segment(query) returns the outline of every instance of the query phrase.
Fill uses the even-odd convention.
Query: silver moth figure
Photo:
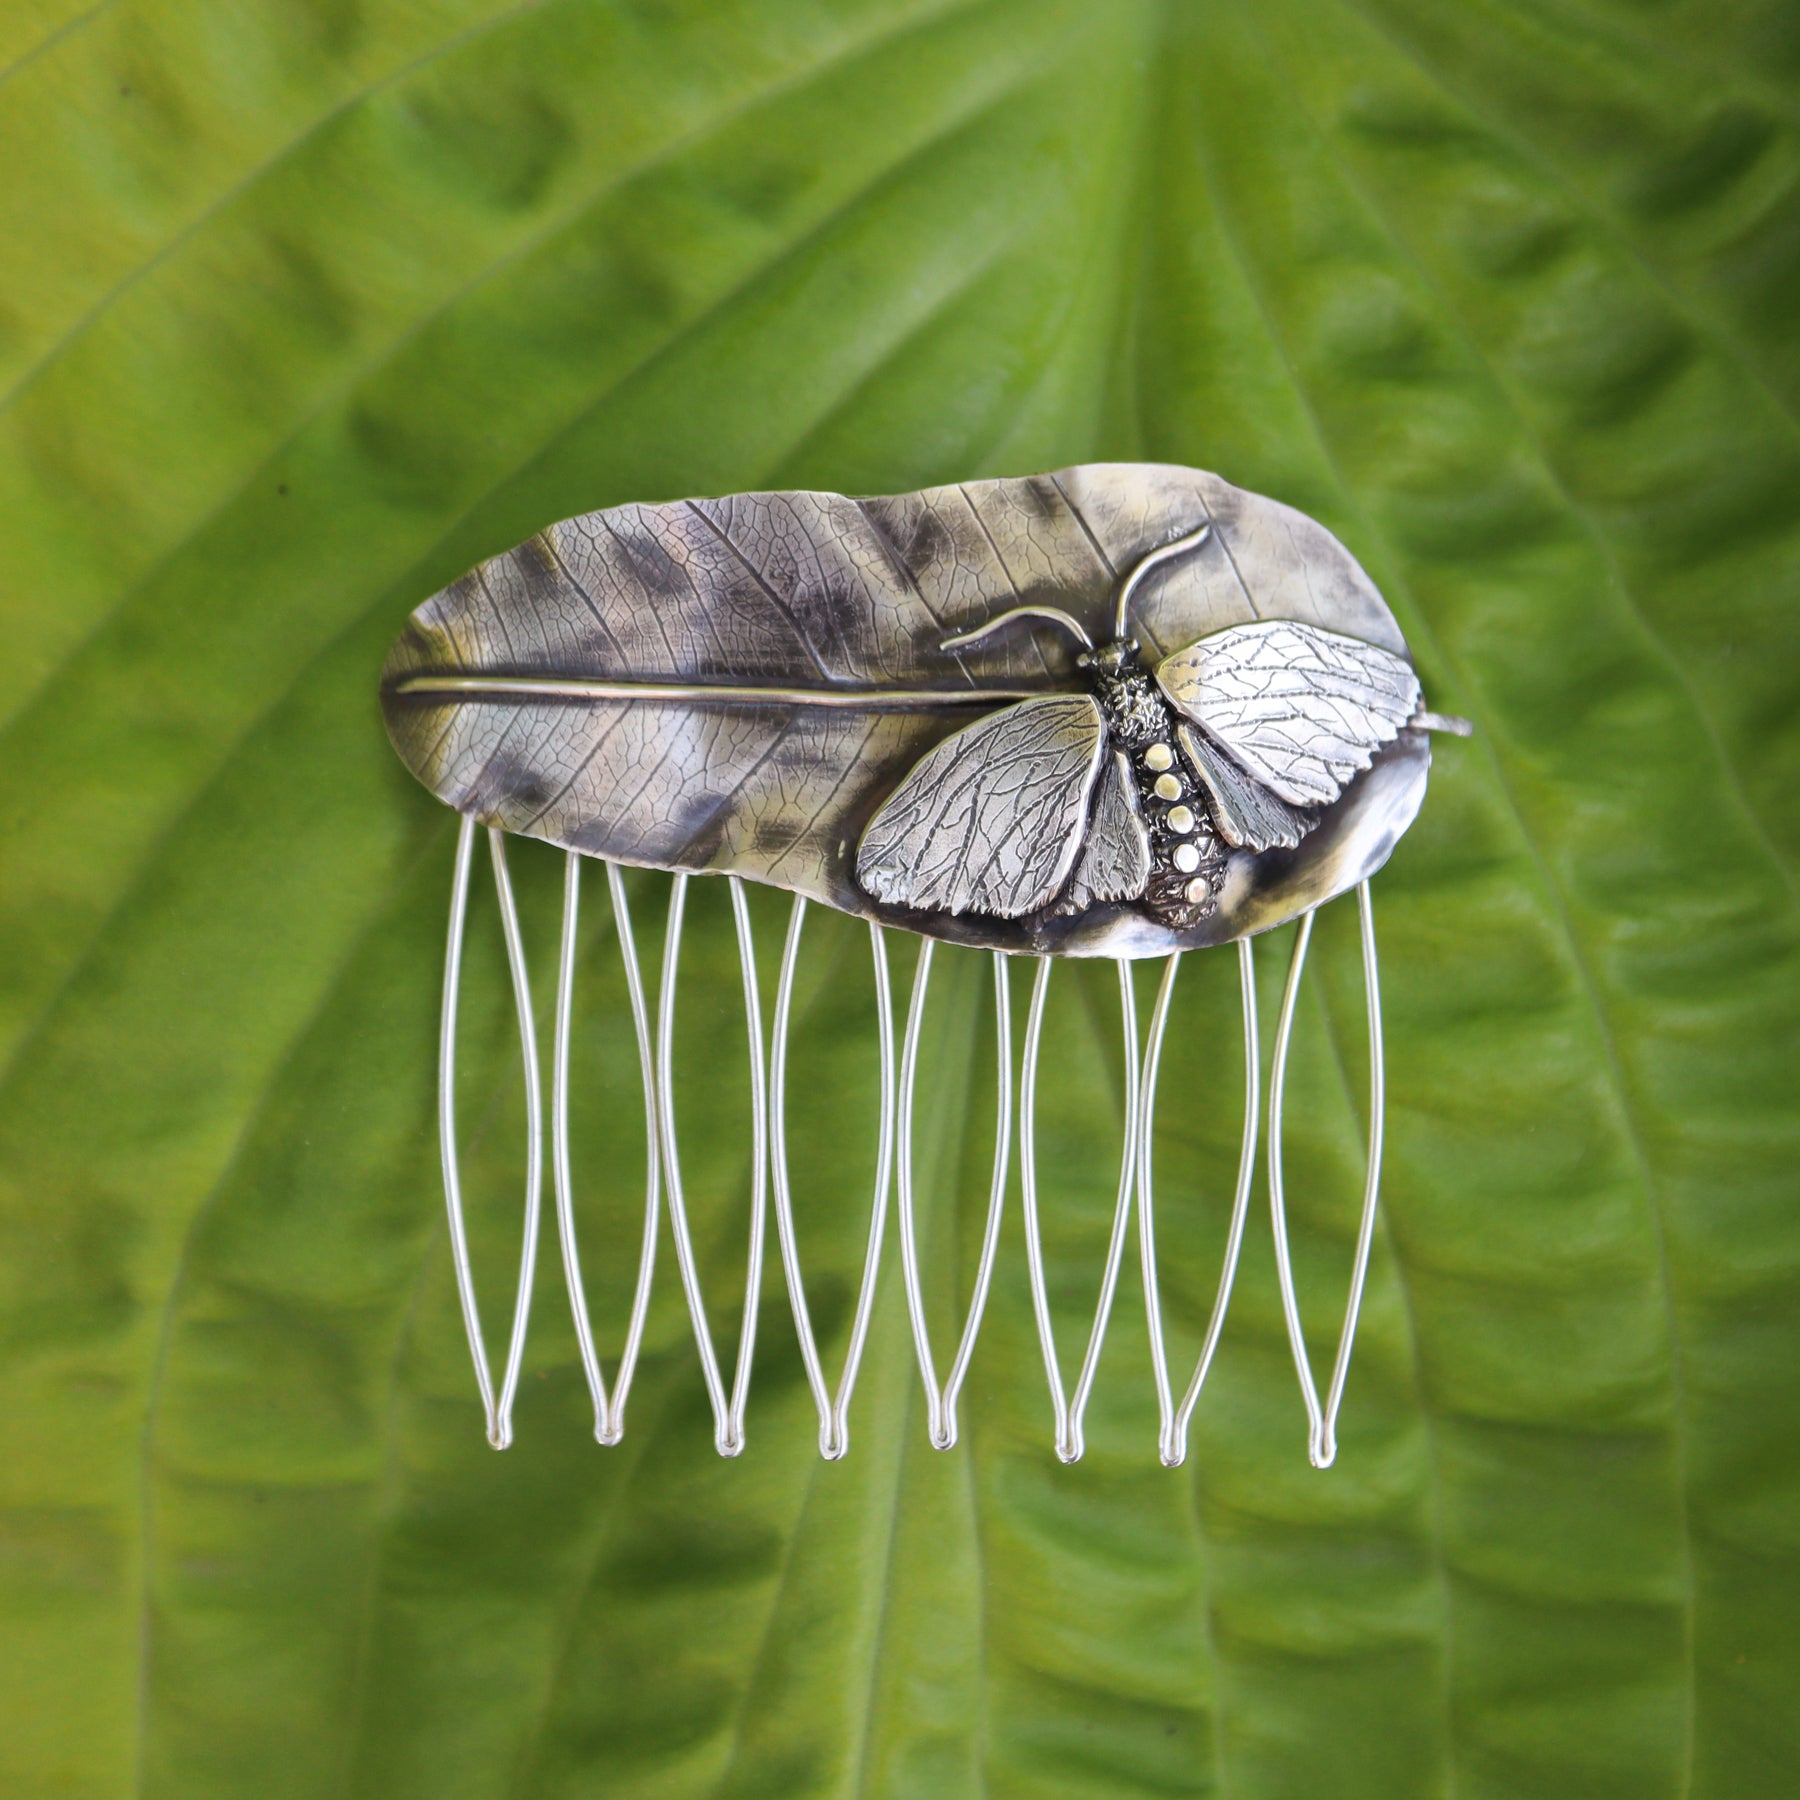
[[[1042,1291],[1029,1120],[1021,1117],[1028,1239],[1061,1455],[1075,1455],[1135,1179],[1164,1420],[1163,1460],[1178,1460],[1234,1269],[1255,1139],[1248,1125],[1227,1268],[1202,1364],[1180,1408],[1173,1407],[1156,1318],[1149,1212],[1149,1115],[1174,959],[1140,1060],[1126,962],[1237,940],[1244,958],[1248,1087],[1258,1080],[1248,937],[1301,918],[1270,1096],[1270,1181],[1284,1294],[1316,1461],[1327,1462],[1367,1252],[1380,1150],[1377,1117],[1353,1290],[1328,1402],[1318,1402],[1299,1329],[1280,1207],[1279,1115],[1292,1003],[1313,909],[1359,887],[1379,1103],[1379,1018],[1366,884],[1420,809],[1430,760],[1428,732],[1469,728],[1426,711],[1401,633],[1371,581],[1335,537],[1296,510],[1186,467],[1124,463],[866,499],[797,491],[618,507],[559,523],[474,570],[417,609],[383,669],[382,699],[393,743],[422,783],[465,817],[446,987],[444,1082],[453,1072],[456,968],[476,822],[489,827],[535,1096],[535,1052],[500,834],[533,835],[568,850],[571,921],[581,855],[604,861],[629,949],[621,864],[677,872],[656,1033],[632,976],[652,1142],[640,1302],[649,1294],[659,1165],[723,1451],[740,1448],[756,1307],[751,1296],[729,1399],[707,1331],[681,1200],[667,1059],[683,876],[716,871],[732,875],[752,1021],[753,1079],[763,1097],[762,1038],[739,877],[792,889],[797,900],[777,1010],[777,1076],[805,899],[937,939],[1040,957],[1022,1095],[1029,1101],[1051,956],[1120,958],[1132,1115],[1101,1311],[1073,1401],[1062,1394]],[[467,1267],[446,1091],[445,1170],[467,1323],[496,1442],[509,1434],[538,1202],[534,1122],[527,1237],[505,1383],[494,1398]],[[987,1260],[949,1384],[937,1383],[918,1301],[908,1171],[911,1063],[902,1080],[901,1237],[934,1443],[955,1440],[954,1399],[986,1294]],[[770,1150],[783,1250],[828,1454],[840,1454],[866,1313],[861,1307],[837,1396],[826,1389],[806,1322],[780,1141]],[[579,1295],[563,1114],[553,1134],[564,1256],[602,1441],[616,1442],[641,1316],[609,1399]],[[888,1056],[880,1184],[888,1180],[895,1100]],[[887,1196],[878,1191],[864,1292],[871,1301]],[[566,926],[557,1054],[563,1063],[573,924]],[[914,1052],[930,944],[916,977],[907,1048]],[[760,1257],[763,1176],[759,1153],[751,1265]],[[778,1078],[773,1106],[759,1096],[759,1135],[781,1112]],[[885,950],[875,931],[879,994],[887,1007]]]

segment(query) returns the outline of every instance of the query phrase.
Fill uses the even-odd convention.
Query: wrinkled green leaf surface
[[[683,1795],[1770,1796],[1800,1779],[1800,1226],[1796,857],[1800,850],[1800,12],[1755,0],[1286,0],[1161,7],[1045,1],[309,0],[19,0],[0,11],[0,934],[0,1791],[13,1796]],[[397,767],[374,706],[381,651],[419,597],[550,519],[618,501],[786,484],[878,492],[1115,455],[1196,462],[1322,517],[1385,587],[1438,706],[1474,716],[1478,737],[1442,748],[1426,812],[1379,883],[1392,1092],[1385,1208],[1336,1471],[1310,1471],[1260,1208],[1225,1349],[1182,1473],[1157,1466],[1139,1297],[1127,1278],[1080,1467],[1054,1463],[1014,1210],[956,1453],[930,1452],[892,1264],[844,1464],[823,1466],[773,1259],[747,1455],[719,1462],[668,1257],[623,1447],[597,1449],[551,1255],[513,1452],[483,1444],[439,1218],[431,1063],[452,823]],[[874,1151],[871,986],[861,928],[812,916],[792,1113],[814,1318],[844,1343]],[[1232,958],[1184,968],[1159,1146],[1165,1291],[1178,1350],[1192,1354],[1218,1263],[1240,1103]],[[1365,1070],[1352,928],[1328,915],[1300,1023],[1291,1167],[1301,1288],[1325,1357],[1353,1237]],[[1058,974],[1044,1109],[1051,1284],[1070,1361],[1106,1238],[1119,1101],[1117,993],[1105,968]],[[744,1263],[743,1022],[722,889],[703,889],[681,997],[682,1124],[717,1331]],[[986,965],[940,957],[921,1148],[933,1306],[946,1345],[978,1240],[993,1105]],[[591,883],[576,1130],[594,1303],[617,1345],[641,1190],[641,1133],[617,952]],[[522,1107],[494,913],[480,900],[471,944],[462,1103],[492,1339],[515,1247]],[[549,973],[558,868],[526,846],[517,858],[540,975]],[[755,918],[771,961],[785,908],[764,896]],[[642,883],[639,927],[654,956],[660,887]]]

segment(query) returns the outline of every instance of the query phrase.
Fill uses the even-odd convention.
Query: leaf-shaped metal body
[[[1355,884],[1381,865],[1419,808],[1430,758],[1425,733],[1398,721],[1382,742],[1342,732],[1322,766],[1368,756],[1294,844],[1224,843],[1207,914],[1177,926],[1120,892],[1135,864],[1131,799],[1097,778],[1121,746],[1086,728],[1092,685],[1065,633],[1028,626],[952,650],[943,643],[1019,606],[1057,609],[1100,644],[1109,641],[1122,586],[1142,560],[1208,523],[1212,532],[1195,553],[1158,562],[1131,591],[1129,627],[1148,669],[1231,627],[1282,620],[1371,646],[1410,675],[1398,626],[1354,558],[1316,521],[1209,474],[1167,465],[1086,465],[1039,477],[978,482],[871,500],[800,491],[615,508],[561,523],[482,565],[419,608],[387,661],[382,690],[389,731],[408,766],[445,802],[487,823],[615,861],[680,870],[727,870],[933,936],[1006,950],[1138,956],[1229,940],[1286,921]],[[866,859],[858,879],[858,844],[915,770],[942,765],[969,822],[1017,825],[982,877]],[[1000,743],[1054,717],[1065,731],[1056,754],[1008,793],[980,792],[978,759],[946,741]],[[1263,763],[1231,776],[1254,789],[1276,765],[1275,751],[1228,720]],[[941,851],[958,815],[946,809],[910,823]]]

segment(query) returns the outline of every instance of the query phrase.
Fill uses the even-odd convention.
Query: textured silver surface
[[[864,834],[857,857],[857,878],[874,898],[901,906],[957,914],[976,911],[1011,920],[1048,905],[1067,881],[1086,832],[1091,791],[1101,766],[1104,738],[1100,710],[1087,696],[1054,696],[1015,703],[954,734],[920,759],[876,814]]]
[[[1298,622],[1271,620],[1220,632],[1164,659],[1155,670],[1157,684],[1175,707],[1222,745],[1249,774],[1282,798],[1299,806],[1328,805],[1418,710],[1421,689],[1409,662],[1388,649]]]
[[[1101,771],[1086,837],[1062,903],[1075,911],[1085,910],[1097,902],[1133,898],[1143,892],[1151,871],[1150,841],[1139,814],[1128,760],[1122,752],[1114,752]]]
[[[1122,582],[1147,555],[1208,523],[1206,544],[1147,571],[1130,598],[1130,625],[1149,665],[1228,627],[1288,619],[1405,655],[1405,644],[1379,595],[1342,544],[1304,515],[1200,472],[1164,465],[1090,465],[1034,478],[971,483],[874,500],[798,492],[617,508],[558,524],[473,571],[415,612],[384,670],[384,709],[397,749],[434,794],[485,823],[616,861],[683,870],[731,870],[888,923],[998,949],[1140,956],[1227,940],[1289,919],[1377,869],[1419,806],[1430,756],[1423,732],[1401,728],[1296,847],[1233,851],[1213,914],[1178,932],[1126,901],[1026,919],[918,903],[978,880],[1009,909],[1074,867],[1078,841],[1004,849],[984,876],[943,862],[928,886],[910,874],[912,905],[872,895],[856,877],[856,847],[869,823],[930,753],[975,719],[1027,696],[1084,693],[1074,643],[1055,629],[1011,631],[951,653],[942,641],[1022,604],[1062,609],[1098,644],[1109,640]]]

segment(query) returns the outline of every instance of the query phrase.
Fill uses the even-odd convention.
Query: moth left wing
[[[978,912],[1013,919],[1046,906],[1068,880],[1086,832],[1090,794],[1103,760],[1105,733],[1098,706],[1086,695],[1056,695],[1016,702],[953,734],[920,759],[870,821],[859,846],[855,871],[863,888],[878,900],[904,907],[955,914]]]
[[[1418,678],[1404,657],[1367,642],[1297,621],[1267,620],[1223,629],[1169,656],[1156,669],[1156,680],[1173,706],[1224,748],[1245,771],[1283,800],[1304,807],[1333,802],[1353,776],[1368,767],[1375,752],[1396,736],[1421,705]]]

